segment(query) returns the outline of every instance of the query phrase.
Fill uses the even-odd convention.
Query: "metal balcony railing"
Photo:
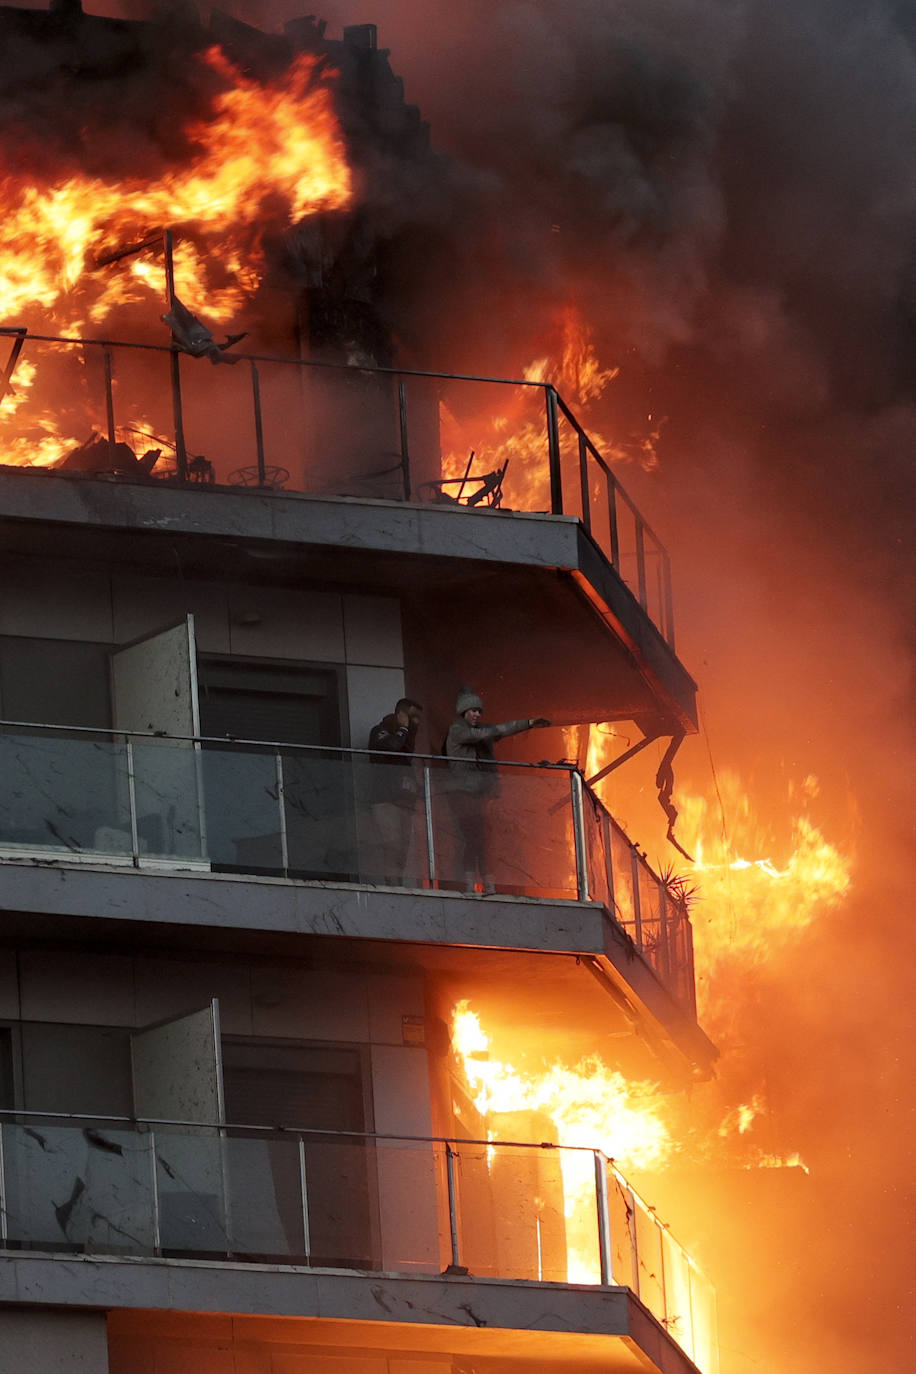
[[[169,864],[210,870],[427,890],[467,888],[465,840],[467,794],[445,758],[417,756],[411,766],[391,765],[391,755],[253,741],[182,737],[0,722],[0,853],[47,857],[52,854],[146,868]],[[486,879],[499,894],[536,899],[603,902],[686,1011],[695,1016],[692,934],[688,915],[571,766],[492,764],[493,790],[470,800],[486,835]],[[395,778],[404,801],[401,836],[392,837],[390,814],[378,815],[378,783]]]
[[[213,366],[174,347],[32,334],[23,328],[0,328],[12,348],[0,375],[0,463],[58,465],[72,471],[200,484],[216,483],[308,493],[444,502],[453,506],[576,515],[629,590],[673,648],[674,634],[670,565],[667,551],[617,479],[609,463],[550,383],[334,364],[262,355],[218,355],[241,366]],[[29,428],[27,406],[12,408],[3,398],[15,385],[23,357],[35,368],[34,393],[42,397],[37,419]],[[55,396],[68,398],[63,433],[71,436],[54,458],[48,456]],[[78,455],[71,451],[93,433],[105,442]],[[161,451],[152,465],[141,455]]]
[[[8,1111],[0,1113],[0,1242],[5,1248],[249,1261],[412,1274],[469,1273],[472,1277],[620,1286],[631,1289],[702,1371],[716,1374],[715,1291],[691,1258],[601,1150],[470,1140]]]

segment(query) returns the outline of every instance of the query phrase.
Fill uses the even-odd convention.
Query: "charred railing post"
[[[402,378],[398,380],[398,398],[401,464],[403,479],[404,501],[411,501],[411,487],[408,426],[407,419],[407,406],[406,383]]]
[[[638,512],[634,510],[638,590],[638,598],[643,609],[648,609],[647,583],[645,553],[645,524]]]
[[[608,514],[611,563],[615,570],[619,570],[620,563],[619,532],[617,510],[617,483],[612,473],[608,470]]]
[[[594,1151],[596,1190],[599,1258],[600,1264],[601,1284],[606,1286],[613,1283],[613,1273],[608,1185],[608,1158],[600,1151]]]
[[[643,950],[642,922],[639,865],[639,858],[635,846],[630,846],[633,895],[633,901],[635,932],[635,941],[638,949]]]
[[[584,826],[583,784],[581,774],[575,769],[571,769],[570,774],[571,795],[575,853],[578,901],[590,901],[589,881]]]
[[[450,1268],[456,1271],[462,1268],[460,1255],[457,1208],[455,1162],[458,1154],[453,1150],[450,1141],[445,1141],[447,1188],[449,1218],[451,1257]]]
[[[180,368],[180,350],[177,344],[173,343],[170,352],[170,366],[176,460],[179,479],[184,482],[188,477],[188,457],[184,431]],[[171,314],[176,304],[174,271],[173,238],[171,230],[166,229],[163,236],[163,243],[166,279],[166,289],[168,309]]]
[[[578,437],[579,472],[582,513],[582,520],[587,532],[591,533],[590,494],[588,464],[588,444],[585,434],[579,429]]]
[[[255,360],[251,359],[250,364],[256,447],[258,478],[259,486],[265,487],[267,482],[264,443],[259,371]]]
[[[16,366],[28,332],[26,327],[0,328],[0,334],[15,336],[6,365],[0,379],[0,401],[2,401],[10,387],[12,376]]]
[[[108,441],[113,454],[114,446],[116,441],[113,396],[113,358],[110,346],[105,344],[103,350]]]
[[[5,1247],[9,1238],[8,1231],[9,1202],[4,1150],[4,1139],[2,1127],[0,1125],[0,1244]]]
[[[558,394],[553,386],[545,385],[545,396],[550,484],[551,504],[552,514],[563,514],[563,495],[558,416]]]

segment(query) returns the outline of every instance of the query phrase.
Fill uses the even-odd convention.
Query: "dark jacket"
[[[499,777],[494,758],[493,741],[526,731],[531,728],[530,720],[526,719],[494,724],[472,726],[460,715],[453,720],[446,737],[445,752],[449,756],[452,775],[452,789],[484,796],[497,794],[499,790]]]
[[[370,780],[370,799],[372,803],[387,802],[412,806],[417,796],[417,784],[412,765],[418,722],[411,721],[407,726],[400,725],[395,714],[390,714],[372,728],[369,736],[368,749],[374,752],[371,757]]]

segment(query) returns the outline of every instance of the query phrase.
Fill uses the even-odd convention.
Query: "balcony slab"
[[[349,1271],[315,1271],[297,1267],[154,1259],[21,1254],[12,1254],[0,1263],[0,1304],[22,1308],[107,1309],[112,1340],[194,1339],[199,1348],[202,1336],[221,1339],[212,1317],[232,1316],[221,1338],[226,1343],[388,1350],[418,1354],[531,1361],[538,1367],[622,1374],[640,1370],[669,1374],[691,1374],[695,1365],[627,1288],[500,1280],[467,1276],[409,1276]]]
[[[129,943],[174,941],[300,955],[306,950],[330,959],[377,959],[447,972],[502,973],[506,956],[513,958],[513,982],[519,982],[530,964],[546,994],[551,981],[575,986],[577,998],[590,994],[603,1009],[603,1020],[641,1031],[656,1057],[676,1077],[708,1076],[716,1049],[600,903],[483,896],[441,891],[383,889],[354,884],[309,883],[287,879],[160,869],[149,871],[46,860],[39,863],[6,859],[0,862],[0,905],[8,938],[42,939],[119,940]],[[565,973],[547,973],[545,956]]]
[[[78,559],[82,569],[107,563],[174,577],[176,562],[186,577],[325,586],[342,583],[383,588],[414,603],[424,642],[441,675],[455,648],[455,628],[474,603],[474,643],[487,645],[487,677],[495,685],[488,704],[499,716],[524,697],[560,724],[629,718],[662,732],[696,729],[696,686],[652,620],[575,517],[546,514],[211,487],[172,487],[160,482],[103,481],[79,475],[0,467],[0,498],[4,512],[0,552]]]

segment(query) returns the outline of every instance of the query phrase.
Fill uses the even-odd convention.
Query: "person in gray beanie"
[[[479,695],[464,687],[456,700],[456,715],[446,736],[445,749],[451,771],[450,804],[456,820],[460,865],[463,872],[466,891],[475,893],[479,876],[486,896],[495,892],[492,874],[488,870],[488,801],[499,794],[500,783],[493,747],[494,741],[536,728],[549,727],[550,721],[542,717],[521,719],[495,724],[482,724],[483,702]]]

